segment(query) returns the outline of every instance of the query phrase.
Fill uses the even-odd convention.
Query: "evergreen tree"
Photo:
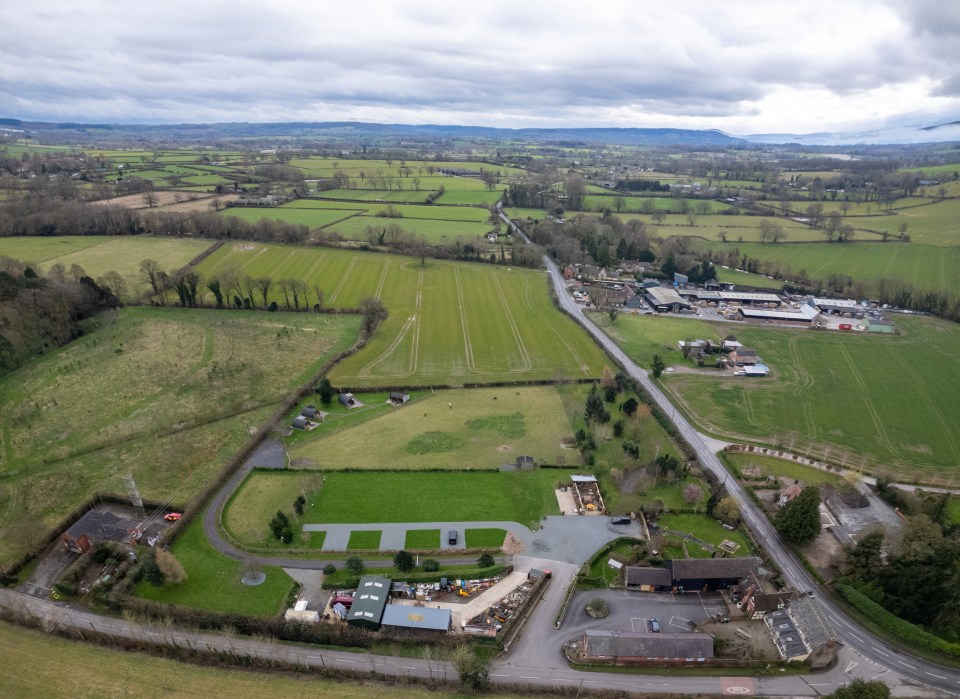
[[[777,529],[786,541],[799,545],[804,545],[814,540],[820,532],[821,524],[819,508],[820,500],[819,490],[813,486],[808,486],[793,500],[784,505],[776,515],[775,524]]]

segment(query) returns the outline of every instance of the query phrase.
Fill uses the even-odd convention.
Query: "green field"
[[[728,334],[719,326],[699,320],[673,317],[643,316],[621,314],[612,323],[606,313],[590,313],[590,319],[599,326],[639,365],[649,369],[655,355],[659,354],[667,366],[675,365],[679,366],[696,367],[696,363],[691,359],[684,359],[677,342],[683,340],[703,339],[718,343]]]
[[[96,278],[111,270],[119,273],[126,279],[130,288],[142,286],[138,273],[139,263],[145,259],[153,259],[159,262],[163,269],[171,271],[181,268],[212,245],[214,241],[141,236],[107,237],[103,236],[83,237],[14,237],[0,238],[0,254],[28,262],[37,262],[45,273],[55,263],[63,264],[68,273],[72,264],[79,264],[89,276]]]
[[[943,291],[956,295],[960,292],[960,276],[955,271],[960,268],[960,247],[937,247],[926,245],[895,243],[872,243],[834,244],[824,242],[781,245],[746,243],[736,245],[715,243],[706,246],[717,253],[727,251],[734,247],[752,259],[780,264],[789,268],[796,275],[803,270],[810,278],[824,280],[833,274],[846,275],[865,283],[870,290],[875,290],[877,280],[882,277],[902,279],[920,290]]]
[[[171,551],[183,566],[188,577],[182,584],[156,587],[144,580],[135,587],[136,596],[159,602],[219,611],[271,617],[281,611],[294,582],[282,568],[270,566],[260,568],[266,575],[265,582],[257,586],[246,586],[240,581],[245,572],[243,563],[220,553],[210,545],[204,534],[201,517],[197,517],[174,542]]]
[[[0,690],[6,697],[34,697],[38,699],[92,699],[100,697],[136,696],[145,699],[166,699],[176,694],[186,697],[240,697],[250,695],[284,697],[290,699],[314,699],[318,696],[342,699],[361,699],[388,694],[394,699],[433,699],[464,696],[451,689],[439,690],[389,681],[381,683],[370,679],[334,680],[303,672],[280,674],[274,671],[259,673],[248,670],[201,666],[133,652],[121,652],[84,642],[67,640],[0,621]],[[56,666],[46,666],[46,670],[25,672],[39,658],[56,658]],[[522,695],[496,693],[483,695],[492,699],[520,699]]]
[[[321,492],[309,505],[303,517],[303,522],[325,524],[431,522],[458,521],[513,521],[532,527],[545,515],[560,514],[554,491],[557,483],[568,478],[573,471],[561,469],[541,469],[527,472],[475,471],[425,472],[414,474],[392,471],[350,472],[328,472]]]
[[[760,225],[762,221],[774,221],[782,226],[785,236],[781,239],[781,245],[767,244],[768,247],[783,247],[782,242],[816,242],[825,240],[823,232],[802,223],[788,219],[741,215],[695,215],[694,226],[689,225],[687,215],[675,214],[668,214],[659,225],[648,216],[632,216],[628,214],[621,214],[621,219],[639,218],[647,223],[650,234],[658,238],[677,237],[689,237],[702,238],[708,241],[720,241],[724,233],[728,243],[759,243],[761,234]],[[861,232],[856,238],[863,239],[879,240],[879,236]]]
[[[355,307],[363,297],[381,297],[391,314],[364,349],[337,365],[330,376],[336,385],[354,388],[425,383],[453,383],[597,376],[605,361],[601,352],[580,328],[551,305],[543,272],[482,265],[431,260],[422,268],[415,259],[389,255],[251,243],[227,244],[198,266],[202,277],[226,267],[236,267],[244,275],[298,278],[323,289],[328,307]],[[274,286],[270,298],[282,301],[282,292]]]
[[[740,545],[740,549],[733,555],[737,556],[751,555],[751,549],[743,533],[738,530],[726,530],[717,522],[706,515],[686,514],[671,514],[662,516],[658,521],[661,530],[668,529],[694,536],[718,548],[724,540],[729,540]],[[687,542],[687,550],[692,558],[710,557],[711,552],[702,548],[694,542]],[[677,545],[678,539],[667,534],[663,540]]]
[[[728,282],[736,284],[739,287],[753,287],[765,289],[781,290],[783,286],[783,282],[756,274],[739,271],[722,266],[716,266],[717,280],[721,282]]]
[[[472,221],[399,218],[394,219],[369,216],[356,216],[328,226],[327,231],[335,231],[348,240],[368,240],[368,228],[381,229],[394,225],[409,233],[419,236],[431,243],[450,243],[457,239],[475,239],[483,236],[492,229],[490,225]]]
[[[406,534],[405,543],[405,548],[409,550],[435,550],[440,548],[440,535],[441,533],[439,529],[425,529],[423,530],[408,530]]]
[[[898,316],[896,322],[903,336],[854,335],[845,333],[779,330],[727,325],[743,344],[755,348],[774,373],[765,380],[673,374],[665,381],[668,388],[681,402],[690,417],[705,431],[738,439],[758,440],[855,469],[887,469],[902,479],[941,483],[956,478],[960,452],[960,397],[954,388],[960,384],[960,369],[952,350],[960,340],[960,325],[929,318]]]
[[[0,560],[8,560],[24,550],[93,492],[126,492],[121,477],[132,472],[145,499],[185,505],[245,442],[290,391],[306,382],[330,356],[350,346],[357,336],[359,322],[355,316],[319,316],[311,314],[225,313],[143,307],[97,317],[83,338],[37,359],[0,380]]]
[[[467,528],[465,531],[465,546],[469,548],[499,548],[503,546],[506,534],[506,530],[495,528]]]
[[[764,480],[769,476],[798,480],[807,485],[828,485],[836,488],[842,485],[843,480],[838,474],[824,471],[789,460],[747,453],[729,453],[724,455],[724,459],[731,463],[742,472],[746,468],[759,468],[762,474],[759,479],[752,478],[744,480]]]
[[[554,464],[561,451],[561,441],[573,434],[558,393],[554,386],[497,388],[441,391],[354,427],[344,429],[330,435],[312,439],[308,435],[288,446],[291,462],[298,467],[316,469],[377,469],[384,468],[414,470],[439,468],[462,469],[495,469],[523,454]]]
[[[373,531],[353,531],[350,535],[347,547],[348,550],[379,550],[382,533],[381,529]]]
[[[292,208],[278,207],[274,208],[246,207],[229,207],[221,211],[220,216],[237,218],[251,223],[255,223],[261,220],[276,220],[295,225],[306,225],[312,230],[327,226],[360,213],[359,210],[307,208]]]

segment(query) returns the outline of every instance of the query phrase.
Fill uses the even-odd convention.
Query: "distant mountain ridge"
[[[744,135],[743,139],[751,143],[772,144],[787,144],[813,146],[848,145],[917,144],[960,141],[960,120],[930,125],[912,124],[892,126],[846,132],[822,132],[806,134],[798,134],[780,133]]]
[[[77,138],[116,137],[141,138],[149,140],[170,139],[199,141],[217,137],[299,137],[366,138],[407,136],[418,137],[507,139],[546,143],[566,142],[584,144],[718,146],[743,145],[747,142],[718,130],[694,130],[671,128],[527,128],[513,129],[492,127],[432,124],[419,125],[360,122],[295,122],[253,123],[239,122],[204,124],[98,124],[37,122],[15,119],[0,118],[0,124],[15,126],[28,132],[45,133],[55,132],[63,136],[70,134]]]

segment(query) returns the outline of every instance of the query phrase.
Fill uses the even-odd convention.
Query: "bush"
[[[495,560],[492,554],[488,553],[483,553],[478,559],[477,563],[480,568],[487,568],[492,566],[495,564]]]
[[[613,433],[614,437],[619,438],[623,436],[624,428],[624,422],[621,418],[613,423]]]
[[[164,580],[168,583],[176,585],[186,581],[187,575],[182,565],[173,555],[170,551],[158,548],[155,552],[155,558],[156,564],[162,573]]]
[[[404,550],[401,550],[396,553],[393,558],[394,567],[401,572],[410,572],[415,566],[415,562],[412,554]]]
[[[332,575],[336,572],[337,569],[335,565],[331,563],[327,563],[324,567],[322,572],[327,576]]]
[[[280,540],[282,543],[287,544],[291,542],[293,538],[293,530],[288,517],[284,512],[278,511],[274,517],[269,521],[269,526],[274,537]]]
[[[438,560],[434,559],[425,559],[422,564],[423,571],[428,572],[437,572],[440,568],[440,564]]]
[[[365,568],[363,560],[357,556],[350,556],[345,559],[345,566],[348,571],[357,575],[362,574]]]
[[[164,581],[163,573],[152,555],[146,559],[143,568],[143,578],[152,585],[159,587],[163,585]]]

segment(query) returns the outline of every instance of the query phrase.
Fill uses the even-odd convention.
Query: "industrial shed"
[[[663,661],[680,662],[702,662],[713,657],[713,639],[709,634],[686,633],[644,633],[595,630],[586,630],[581,641],[580,655],[583,660],[606,661],[616,664]]]
[[[687,310],[691,308],[691,303],[680,296],[675,290],[662,287],[650,287],[644,289],[644,296],[648,303],[659,312],[678,312],[682,310]]]
[[[362,627],[375,630],[379,629],[391,588],[391,580],[378,576],[363,576],[359,583],[352,604],[346,617],[346,622]]]
[[[789,311],[742,307],[738,311],[740,318],[744,320],[760,320],[788,324],[808,326],[820,317],[819,310],[803,303],[799,309]]]
[[[450,629],[452,616],[450,609],[431,608],[397,604],[387,604],[382,617],[382,625],[392,627],[446,632]]]

